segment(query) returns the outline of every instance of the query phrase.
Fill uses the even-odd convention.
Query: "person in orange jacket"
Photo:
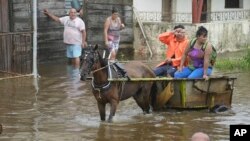
[[[166,44],[166,51],[165,56],[166,54],[166,59],[155,67],[154,70],[153,70],[157,77],[158,76],[169,76],[173,77],[177,69],[180,65],[181,59],[186,47],[188,47],[189,41],[186,36],[185,33],[185,29],[183,25],[178,25],[176,26],[175,26],[173,31],[166,32],[159,35],[158,37],[161,42]]]

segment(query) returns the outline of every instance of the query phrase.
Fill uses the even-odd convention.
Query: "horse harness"
[[[105,83],[101,85],[97,85],[94,81],[94,78],[92,78],[92,80],[91,84],[93,89],[97,91],[98,91],[100,100],[101,98],[101,92],[103,92],[109,90],[110,87],[112,86],[110,81],[108,81]],[[120,76],[118,75],[122,73],[119,73],[120,69],[121,68],[116,68],[118,67],[113,65],[116,63],[112,63],[110,64],[109,64],[103,67],[98,69],[91,72],[92,74],[103,69],[108,68],[108,71],[112,69],[116,72],[118,76]],[[121,87],[121,89],[119,88],[121,90],[120,92],[121,94],[119,95],[121,99],[121,95],[122,96],[125,83],[126,82],[122,82],[120,87]],[[111,65],[112,67],[112,68],[110,67]]]
[[[94,78],[92,78],[92,82],[91,85],[92,83],[92,88],[97,91],[99,92],[99,98],[101,98],[100,93],[102,92],[100,91],[105,91],[109,89],[111,87],[111,83],[109,80],[107,83],[100,85],[96,85],[94,81]]]
[[[117,76],[123,75],[121,76],[124,76],[122,77],[127,76],[126,73],[126,72],[120,64],[115,64],[118,62],[108,62],[108,64],[98,69],[91,71],[92,75],[93,74],[97,72],[107,68],[108,70],[108,78],[112,77],[111,69],[115,71],[113,72],[116,72]],[[101,92],[103,92],[109,90],[111,87],[112,86],[110,81],[108,81],[103,84],[96,84],[94,80],[94,77],[92,77],[92,81],[91,83],[93,90],[98,91],[99,94],[99,98],[101,98]],[[100,57],[99,52],[98,53],[94,52],[92,57],[93,60],[87,60],[92,63],[88,65],[90,66],[89,67],[93,65],[95,63],[99,61],[97,60],[101,61],[98,58]],[[125,84],[125,82],[122,82],[121,86],[122,88],[121,92],[120,97],[121,98],[123,92],[123,88]],[[85,60],[87,56],[87,54],[86,53],[85,56]],[[129,77],[127,77],[128,79],[129,81]],[[99,57],[97,57],[98,55]],[[112,65],[112,69],[111,67]]]

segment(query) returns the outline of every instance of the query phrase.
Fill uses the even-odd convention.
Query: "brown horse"
[[[149,113],[150,107],[150,93],[153,82],[139,82],[125,81],[121,82],[115,81],[108,81],[109,74],[109,70],[112,70],[114,64],[108,64],[108,60],[103,58],[98,50],[97,51],[98,46],[96,44],[95,48],[91,48],[88,53],[86,53],[81,65],[81,80],[86,80],[86,77],[91,71],[93,76],[92,81],[92,91],[97,101],[100,117],[102,121],[105,121],[105,107],[107,103],[110,103],[111,108],[110,109],[110,114],[108,120],[111,123],[114,116],[119,102],[127,99],[133,97],[136,102],[143,111],[145,113]],[[128,76],[131,78],[153,78],[156,76],[153,72],[149,67],[142,63],[137,61],[131,61],[130,63],[126,63],[124,66]],[[117,73],[113,73],[113,78],[117,77]]]

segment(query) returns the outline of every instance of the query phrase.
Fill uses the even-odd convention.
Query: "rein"
[[[111,63],[107,65],[98,69],[91,71],[91,74],[97,73],[96,72],[104,69],[114,64],[115,63]]]
[[[111,82],[109,80],[107,83],[103,84],[100,86],[99,86],[94,83],[94,79],[92,79],[92,87],[96,89],[108,89],[110,85]]]
[[[99,98],[101,98],[100,94],[101,96],[101,91],[103,91],[107,90],[111,87],[111,83],[112,82],[108,81],[105,83],[101,85],[99,85],[95,84],[94,80],[94,76],[92,79],[92,83],[91,84],[93,89],[99,92]],[[112,64],[114,63],[106,65],[105,66],[95,70],[91,71],[91,74],[93,74],[110,66],[110,65],[114,65]]]

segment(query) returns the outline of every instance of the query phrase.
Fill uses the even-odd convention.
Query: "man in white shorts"
[[[79,68],[80,64],[80,58],[82,50],[82,48],[86,47],[87,46],[86,41],[86,35],[85,24],[83,20],[77,16],[77,12],[76,9],[72,8],[69,11],[69,16],[59,17],[58,17],[51,13],[46,9],[44,9],[44,14],[46,15],[55,21],[61,23],[63,26],[64,24],[64,33],[63,37],[67,50],[66,55],[68,59],[69,57],[69,63],[73,65],[74,67]]]

